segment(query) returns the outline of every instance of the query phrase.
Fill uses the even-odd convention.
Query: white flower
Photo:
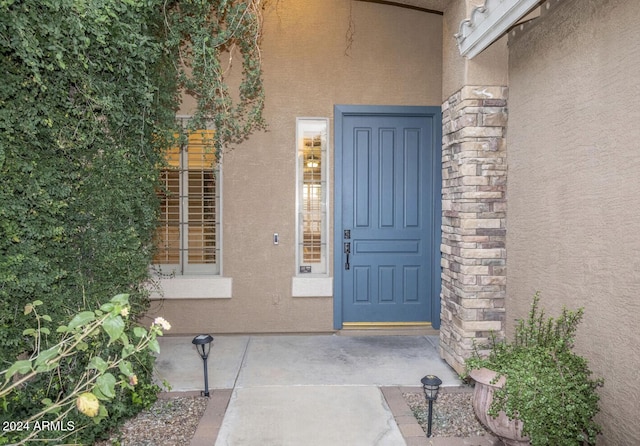
[[[169,322],[167,321],[162,317],[156,317],[153,324],[158,325],[161,327],[165,330],[170,330],[171,326]]]

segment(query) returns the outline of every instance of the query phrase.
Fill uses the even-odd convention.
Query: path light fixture
[[[208,386],[208,376],[207,361],[211,346],[211,342],[215,339],[211,335],[207,334],[201,334],[193,338],[192,343],[195,345],[198,352],[203,361],[204,367],[204,382],[205,390],[200,394],[203,396],[210,397]]]
[[[431,437],[432,419],[432,412],[433,402],[437,399],[439,388],[442,383],[441,379],[434,375],[427,375],[421,379],[423,386],[425,397],[428,403],[428,424],[427,437]]]

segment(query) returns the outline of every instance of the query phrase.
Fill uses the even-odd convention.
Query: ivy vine
[[[128,293],[132,316],[125,330],[131,335],[136,318],[148,308],[147,286],[158,212],[156,190],[165,152],[178,128],[175,119],[183,91],[195,96],[198,106],[191,124],[195,128],[213,125],[216,130],[213,146],[218,151],[244,140],[265,125],[262,115],[264,103],[260,49],[262,0],[0,0],[0,205],[0,371],[22,356],[55,344],[60,336],[52,330],[36,343],[28,334],[30,320],[24,313],[25,305],[36,300],[44,302],[54,325],[79,312],[97,310],[115,294]],[[63,395],[84,372],[78,361],[62,362],[57,376],[38,378],[13,393],[10,400],[0,398],[0,421],[29,415],[51,391]],[[102,424],[79,430],[77,441],[87,443],[119,420],[142,408],[134,402],[151,398],[121,388]],[[152,356],[143,353],[132,362],[133,372],[143,382],[151,383]],[[108,342],[97,338],[87,345],[86,355],[110,356]],[[231,80],[229,64],[241,59],[241,80]],[[140,385],[151,393],[158,389],[150,385]]]
[[[213,144],[218,154],[223,148],[242,142],[253,132],[266,127],[262,114],[264,103],[260,46],[262,22],[262,9],[261,0],[236,1],[228,0],[209,1],[205,0],[181,0],[165,6],[167,42],[175,55],[178,88],[195,97],[198,105],[190,122],[190,129],[208,128],[212,123],[216,131]],[[233,59],[240,56],[242,63],[242,77],[237,92],[231,91],[228,83]]]

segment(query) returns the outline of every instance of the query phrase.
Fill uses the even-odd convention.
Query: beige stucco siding
[[[457,41],[454,35],[460,31],[460,22],[469,18],[477,3],[466,0],[447,1],[444,9],[443,26],[443,62],[442,101],[446,101],[452,95],[466,85],[499,86],[506,86],[508,80],[507,61],[507,37],[503,36],[482,52],[472,59],[468,59],[460,56]]]
[[[509,334],[513,335],[513,319],[525,316],[534,290],[542,291],[542,303],[556,314],[563,305],[573,308],[585,306],[585,317],[578,334],[577,351],[587,356],[596,375],[605,378],[599,420],[606,427],[600,445],[640,445],[640,430],[637,423],[640,412],[640,344],[639,340],[640,304],[638,293],[640,282],[640,127],[640,40],[635,36],[640,17],[640,9],[636,0],[565,0],[554,5],[546,15],[509,37],[509,110],[508,139],[507,308]]]
[[[225,154],[223,161],[223,235],[222,260],[223,276],[231,279],[231,298],[199,299],[166,299],[154,302],[150,315],[162,314],[173,324],[172,333],[322,332],[333,330],[333,297],[292,297],[292,278],[295,273],[295,180],[296,164],[295,129],[296,117],[326,117],[331,119],[329,162],[333,164],[333,105],[338,104],[399,105],[439,105],[442,91],[442,16],[386,5],[345,0],[279,0],[270,3],[265,15],[262,51],[266,97],[265,115],[269,131],[255,134],[246,142]],[[329,218],[333,216],[333,171],[329,170]],[[188,114],[193,103],[187,97],[180,112]],[[280,245],[273,245],[273,233],[279,233]],[[329,251],[331,251],[332,222],[329,229]]]

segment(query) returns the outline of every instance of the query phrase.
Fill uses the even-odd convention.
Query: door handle
[[[351,243],[349,242],[345,242],[343,246],[343,250],[346,255],[345,270],[350,270],[350,262],[349,262],[351,250]],[[351,238],[351,233],[350,229],[347,229],[343,230],[343,236],[344,240],[350,240]]]
[[[343,246],[343,250],[346,255],[345,270],[349,270],[350,269],[349,256],[350,258],[351,248],[351,243],[349,242],[345,242]]]

